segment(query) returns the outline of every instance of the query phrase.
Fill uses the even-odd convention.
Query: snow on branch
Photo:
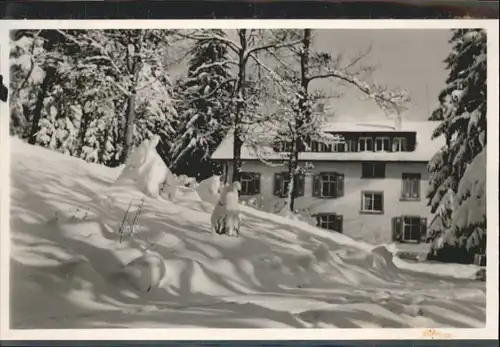
[[[356,87],[374,101],[384,110],[391,110],[399,113],[404,103],[409,102],[410,98],[408,92],[403,90],[399,91],[395,90],[390,90],[389,88],[373,84],[369,84],[360,80],[359,78],[343,70],[331,70],[324,73],[309,77],[310,81],[317,79],[336,78],[346,82]]]
[[[84,36],[88,42],[83,42],[74,36],[70,34],[63,30],[56,29],[57,32],[70,41],[76,44],[81,47],[86,46],[89,44],[100,52],[101,55],[96,57],[107,60],[116,72],[120,75],[125,75],[121,69],[117,66],[113,58],[110,57],[106,51],[105,47],[94,39],[89,35]],[[90,59],[91,57],[87,58]]]
[[[182,37],[189,39],[200,41],[211,41],[215,40],[225,44],[232,50],[237,54],[243,48],[238,43],[224,36],[211,31],[211,32],[202,31],[201,33],[197,32],[189,33],[185,34],[179,31],[176,34]]]
[[[228,59],[223,61],[218,61],[210,63],[205,63],[201,65],[194,70],[190,71],[189,72],[190,75],[196,75],[199,73],[203,70],[209,70],[215,67],[224,67],[227,65],[233,65],[237,66],[238,62],[232,59]]]
[[[277,39],[259,46],[253,47],[244,52],[244,56],[247,57],[251,56],[255,53],[266,50],[274,49],[274,50],[282,48],[286,48],[300,44],[302,41],[302,39],[300,39],[289,41],[283,40],[283,38],[277,38]]]

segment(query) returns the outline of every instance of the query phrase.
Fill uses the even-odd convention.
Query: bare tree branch
[[[341,70],[336,70],[308,77],[309,81],[328,78],[336,78],[346,82],[356,87],[370,98],[376,101],[384,110],[391,109],[398,112],[401,108],[400,103],[409,101],[409,97],[405,91],[399,91],[393,92],[386,89],[375,86],[371,86],[367,83],[363,82],[353,75]]]
[[[366,50],[367,51],[361,52],[355,57],[355,58],[351,60],[349,64],[348,64],[341,69],[346,70],[356,65],[363,59],[367,56],[369,55],[372,50],[372,45],[370,44]]]
[[[284,48],[297,45],[301,43],[301,40],[296,40],[294,41],[286,42],[278,41],[273,42],[260,46],[251,48],[245,52],[245,56],[249,56],[260,51],[272,49],[277,49]]]

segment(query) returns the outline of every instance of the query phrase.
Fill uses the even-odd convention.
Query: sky
[[[438,105],[438,95],[444,86],[448,74],[444,60],[452,50],[449,41],[452,32],[448,29],[326,29],[323,30],[313,30],[314,37],[313,49],[318,52],[328,52],[335,56],[341,52],[346,60],[372,47],[369,55],[361,62],[365,65],[377,65],[376,69],[372,76],[372,81],[389,87],[408,90],[412,99],[407,111],[402,116],[402,120],[420,121],[427,120],[431,112]],[[340,87],[343,95],[340,99],[332,98],[325,105],[330,121],[387,120],[387,117],[373,101],[363,100],[363,94],[352,87]],[[314,81],[310,87],[322,89],[327,92],[339,90],[339,85],[331,79]],[[228,36],[237,41],[235,30],[228,30]],[[268,111],[275,108],[271,105],[267,104]]]
[[[452,35],[449,29],[391,29],[374,29],[342,30],[334,30],[321,30],[316,32],[315,43],[317,50],[326,51],[336,55],[340,52],[347,58],[367,49],[371,45],[372,49],[363,64],[375,64],[377,68],[373,75],[373,80],[378,83],[392,87],[405,89],[409,91],[412,99],[409,110],[403,115],[403,119],[415,120],[427,120],[430,111],[437,105],[439,93],[444,86],[448,74],[445,68],[444,60],[452,49],[448,41]],[[355,119],[377,119],[385,116],[372,101],[361,100],[362,94],[352,88],[345,88],[341,99],[331,101],[326,107],[333,113],[335,118],[340,120]],[[330,80],[323,80],[314,86],[326,90],[334,90],[339,87]]]

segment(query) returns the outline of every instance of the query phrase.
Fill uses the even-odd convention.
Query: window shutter
[[[402,227],[401,221],[401,217],[393,217],[392,220],[392,241],[400,241],[401,237],[401,225]]]
[[[251,193],[256,194],[260,194],[261,175],[260,173],[259,173],[254,173],[253,178],[253,185],[254,191]]]
[[[321,222],[320,224],[321,219],[319,218],[322,218],[318,215],[314,215],[312,216],[316,218],[316,226],[319,227],[320,227],[320,226]]]
[[[337,197],[343,197],[344,195],[344,174],[342,173],[337,173],[336,175],[337,181],[336,189],[337,187],[336,196]]]
[[[282,177],[281,173],[275,173],[274,176],[274,195],[277,196],[281,196],[281,189],[282,181],[283,177]]]
[[[363,162],[361,163],[362,167],[362,172],[361,177],[364,178],[369,177],[369,163],[365,162]]]
[[[339,233],[343,233],[343,216],[341,215],[336,215],[336,229]]]
[[[313,186],[312,193],[313,197],[320,197],[321,195],[321,187],[320,174],[313,176]]]
[[[420,242],[426,242],[427,238],[427,218],[421,218],[420,227]]]
[[[295,188],[296,196],[299,197],[304,196],[304,193],[305,179],[304,175],[298,175],[296,179],[296,190]]]
[[[408,188],[407,179],[405,174],[404,173],[402,178],[401,176],[401,196],[402,198],[406,198],[408,195]]]

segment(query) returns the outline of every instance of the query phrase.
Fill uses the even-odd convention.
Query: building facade
[[[299,160],[306,169],[305,174],[297,177],[295,210],[317,226],[333,232],[343,233],[353,238],[376,244],[395,242],[417,243],[426,241],[428,224],[431,218],[430,208],[427,204],[426,194],[429,181],[428,162],[443,144],[439,139],[431,140],[432,131],[437,127],[435,122],[411,122],[397,129],[377,124],[334,123],[324,130],[343,138],[343,142],[331,146],[311,141],[299,155]],[[287,145],[277,143],[264,159],[249,148],[243,148],[242,153],[243,162],[240,179],[242,186],[241,199],[269,212],[278,212],[284,208],[288,182],[287,165],[280,165]],[[226,179],[232,176],[232,138],[228,137],[214,153],[212,158],[224,164]]]

